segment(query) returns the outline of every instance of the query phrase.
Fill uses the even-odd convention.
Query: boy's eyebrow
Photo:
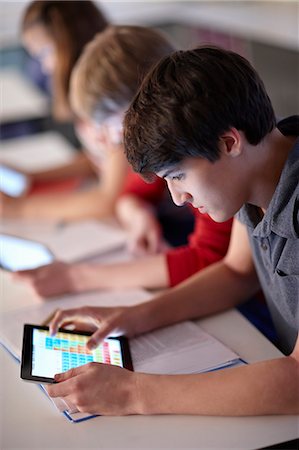
[[[163,179],[165,179],[172,171],[173,170],[169,170],[165,172],[162,176]]]
[[[172,169],[169,169],[160,177],[164,179],[167,177],[172,173],[178,170],[178,168],[170,168]]]

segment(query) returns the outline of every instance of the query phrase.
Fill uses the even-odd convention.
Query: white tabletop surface
[[[27,79],[19,71],[12,69],[4,69],[0,71],[0,90],[1,94],[0,107],[0,119],[2,123],[6,123],[29,119],[33,119],[45,117],[49,114],[49,103],[47,97],[39,90]]]
[[[73,425],[61,415],[36,385],[22,381],[19,375],[19,366],[7,352],[0,346],[0,407],[1,411],[0,422],[0,449],[20,448],[51,449],[125,448],[138,449],[149,448],[158,449],[162,448],[233,449],[250,449],[259,448],[298,437],[299,422],[298,417],[288,416],[237,418],[203,417],[197,416],[100,417]],[[221,340],[249,362],[278,357],[280,352],[271,344],[246,320],[235,309],[225,313],[200,321],[202,327]],[[13,284],[6,273],[0,272],[1,292],[1,312],[15,310],[19,305],[28,306],[37,301],[23,285]]]

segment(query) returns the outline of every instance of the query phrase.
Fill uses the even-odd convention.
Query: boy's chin
[[[224,211],[219,211],[217,212],[209,212],[207,213],[214,221],[218,223],[222,223],[232,218],[233,216],[234,215]]]

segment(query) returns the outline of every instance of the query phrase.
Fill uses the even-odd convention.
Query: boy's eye
[[[178,175],[173,175],[172,178],[172,180],[176,180],[179,181],[183,179],[184,175],[182,174],[176,174]]]

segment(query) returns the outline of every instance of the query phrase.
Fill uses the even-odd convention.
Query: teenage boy
[[[115,367],[96,364],[87,365],[56,376],[58,383],[48,388],[49,395],[65,397],[84,411],[106,414],[166,414],[245,415],[278,414],[295,414],[299,412],[299,345],[298,340],[299,256],[299,162],[298,117],[280,123],[280,131],[276,126],[274,111],[263,84],[258,75],[246,60],[237,54],[217,48],[203,47],[192,51],[177,52],[163,59],[146,77],[125,118],[125,142],[127,157],[135,170],[147,177],[156,174],[166,180],[174,201],[179,205],[189,202],[203,213],[208,213],[215,221],[222,222],[236,214],[229,250],[224,259],[203,270],[178,286],[147,303],[128,308],[85,308],[58,312],[51,325],[52,333],[64,322],[75,322],[78,315],[89,319],[98,327],[89,342],[89,348],[95,347],[109,332],[121,332],[131,336],[184,320],[206,316],[233,307],[256,293],[262,286],[283,347],[288,356],[227,370],[195,375],[155,375],[135,373]]]

